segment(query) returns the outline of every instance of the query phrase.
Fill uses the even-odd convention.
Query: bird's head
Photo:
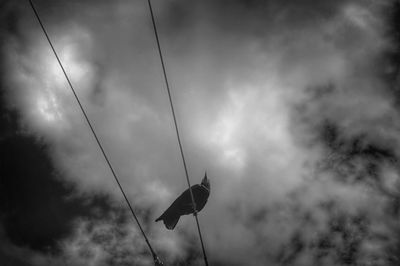
[[[208,178],[207,177],[207,173],[205,173],[205,175],[201,182],[201,185],[206,188],[210,191],[210,183]]]

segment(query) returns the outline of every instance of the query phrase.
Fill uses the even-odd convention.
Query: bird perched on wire
[[[179,220],[181,215],[196,214],[203,209],[207,201],[210,194],[210,185],[209,181],[207,177],[207,173],[206,173],[200,184],[197,184],[190,187],[192,191],[195,204],[195,210],[194,210],[190,193],[189,189],[185,190],[171,205],[160,217],[155,220],[157,222],[162,219],[167,229],[172,230],[174,229]]]

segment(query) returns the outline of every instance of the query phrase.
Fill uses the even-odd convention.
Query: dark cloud
[[[0,151],[1,165],[0,169],[1,183],[0,191],[1,197],[1,219],[3,223],[4,231],[10,242],[16,245],[27,247],[43,252],[59,252],[58,242],[72,232],[72,224],[76,217],[97,217],[103,215],[111,208],[106,196],[99,195],[94,198],[76,197],[72,185],[61,181],[62,177],[53,166],[52,161],[48,156],[48,150],[45,144],[40,140],[19,130],[15,124],[18,120],[15,111],[10,111],[2,107],[2,128],[0,138],[1,153]]]

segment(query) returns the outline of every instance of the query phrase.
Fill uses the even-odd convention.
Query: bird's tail
[[[180,218],[180,215],[176,215],[178,216],[172,216],[164,218],[164,220],[163,221],[167,229],[172,230],[174,229]]]
[[[155,220],[155,222],[161,221],[162,219],[167,229],[172,230],[174,229],[180,218],[180,215],[161,215],[160,217]]]

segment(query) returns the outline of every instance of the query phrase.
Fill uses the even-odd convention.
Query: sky
[[[400,265],[400,241],[400,117],[398,69],[400,64],[399,1],[358,0],[320,1],[236,0],[164,1],[152,0],[153,6],[191,183],[199,184],[206,170],[211,184],[211,193],[206,206],[198,215],[210,265],[305,265]],[[0,4],[0,101],[0,260],[5,266],[88,265],[154,265],[143,237],[132,219],[121,194],[72,94],[28,1],[2,0]],[[154,248],[165,265],[204,265],[195,222],[192,216],[183,216],[173,232],[154,221],[187,186],[147,3],[143,0],[83,1],[35,0],[35,5],[53,44],[107,154]]]

